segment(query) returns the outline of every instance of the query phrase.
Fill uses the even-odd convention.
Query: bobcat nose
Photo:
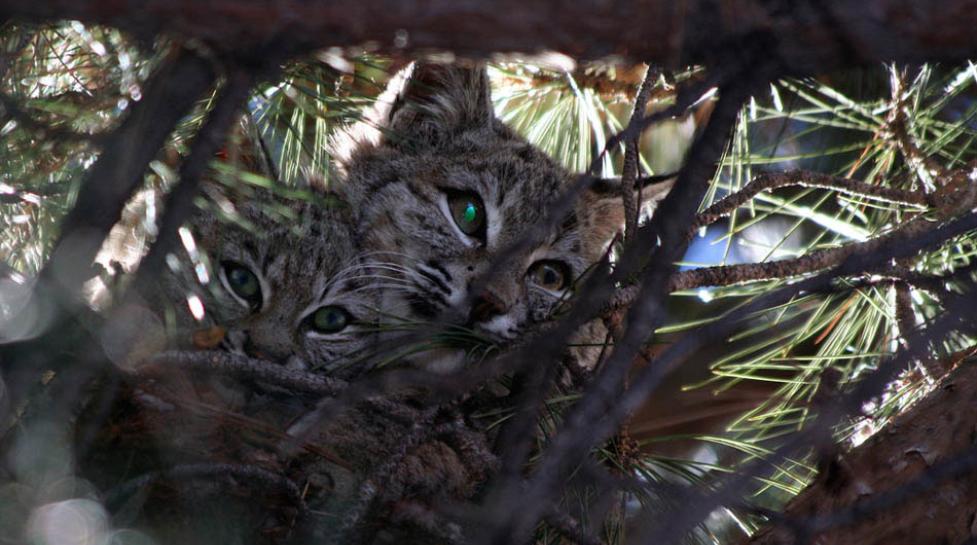
[[[486,321],[496,316],[503,314],[508,310],[504,302],[499,297],[488,291],[485,291],[475,299],[472,305],[469,316],[469,323],[476,323]]]
[[[263,335],[261,331],[250,331],[244,343],[244,352],[249,356],[267,360],[277,363],[285,364],[293,352],[290,346],[279,338],[271,338],[267,335]]]

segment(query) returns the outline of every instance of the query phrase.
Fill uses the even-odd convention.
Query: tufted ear
[[[675,173],[661,175],[641,176],[637,178],[635,186],[636,199],[640,199],[643,205],[655,204],[665,198],[671,189],[677,177]],[[598,178],[591,185],[589,189],[596,198],[620,197],[621,187],[622,182],[620,176],[611,178]]]
[[[483,65],[464,66],[421,62],[415,62],[398,72],[390,81],[386,90],[380,95],[372,108],[357,122],[338,133],[331,143],[331,156],[342,171],[362,150],[385,145],[403,151],[434,146],[465,130],[492,125],[494,118],[488,76]]]
[[[305,171],[290,188],[278,179],[275,163],[253,122],[246,116],[230,133],[225,144],[217,154],[211,168],[201,180],[201,195],[209,207],[195,210],[189,221],[198,233],[216,236],[230,224],[242,219],[258,227],[259,232],[286,224],[295,226],[307,216],[310,203],[320,206],[330,206],[339,199],[330,191],[323,178],[315,172]]]
[[[609,178],[607,179],[598,179],[592,184],[579,203],[578,214],[585,222],[584,229],[586,236],[587,253],[594,257],[599,256],[616,234],[623,228],[625,221],[624,208],[621,196],[621,178]],[[676,179],[675,173],[666,175],[644,176],[638,178],[635,189],[635,201],[640,203],[642,210],[649,211],[668,195]]]

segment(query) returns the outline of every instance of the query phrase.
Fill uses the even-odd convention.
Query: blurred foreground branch
[[[677,3],[663,0],[586,3],[521,2],[517,0],[478,2],[395,0],[318,1],[274,0],[148,0],[138,3],[60,0],[44,2],[9,0],[0,10],[2,18],[38,21],[66,18],[115,26],[145,37],[160,32],[198,39],[222,51],[253,52],[273,42],[294,53],[325,47],[371,44],[380,49],[405,51],[443,49],[478,55],[499,52],[555,50],[578,59],[593,59],[615,54],[672,66],[707,63],[743,41],[763,41],[772,47],[767,53],[798,73],[885,61],[962,61],[977,52],[977,0],[939,0],[922,4],[913,0],[879,0],[776,3],[758,0],[692,1]]]

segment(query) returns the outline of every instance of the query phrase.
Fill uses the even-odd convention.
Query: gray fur
[[[301,369],[320,369],[326,372],[344,374],[359,372],[354,363],[370,348],[376,318],[376,281],[363,266],[349,229],[349,221],[337,207],[274,198],[266,190],[257,190],[251,197],[228,199],[214,185],[206,187],[214,201],[226,205],[236,200],[236,223],[209,211],[199,211],[191,220],[190,229],[208,270],[209,282],[202,284],[185,249],[178,269],[163,277],[167,300],[181,302],[177,314],[181,330],[219,325],[227,329],[225,347]],[[229,289],[221,263],[232,261],[246,266],[260,278],[263,300],[259,309],[248,308]],[[326,334],[310,331],[306,321],[313,311],[326,305],[340,305],[358,321],[338,333]],[[197,322],[190,316],[186,302],[189,295],[199,296],[206,312],[204,320]],[[294,219],[284,219],[269,212],[276,209],[290,211]]]
[[[341,180],[338,186],[357,215],[357,229],[363,248],[377,253],[400,278],[403,287],[383,292],[382,305],[384,312],[412,321],[435,321],[451,311],[456,315],[472,316],[470,305],[480,294],[470,292],[471,285],[484,274],[496,253],[509,248],[537,226],[548,206],[567,189],[576,177],[497,120],[492,109],[487,75],[484,69],[418,63],[396,75],[374,109],[335,141],[333,150]],[[539,259],[564,262],[576,280],[598,261],[623,222],[623,210],[619,198],[586,194],[553,229],[536,237],[541,242],[526,249],[493,273],[486,289],[504,308],[504,313],[484,320],[470,319],[468,325],[478,333],[502,342],[517,339],[528,326],[549,318],[567,293],[552,293],[534,284],[526,273]],[[486,244],[474,244],[457,230],[445,209],[445,189],[478,192],[489,213]],[[441,370],[459,364],[459,353],[441,353],[414,358],[419,363]]]

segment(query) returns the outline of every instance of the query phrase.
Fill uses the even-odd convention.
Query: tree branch
[[[783,172],[766,172],[757,176],[741,189],[717,202],[699,214],[690,233],[701,227],[707,226],[730,214],[737,208],[748,202],[761,192],[791,186],[796,186],[829,189],[848,195],[881,201],[915,206],[924,208],[934,204],[923,193],[896,189],[867,183],[856,180],[803,170],[795,170]]]
[[[663,0],[580,3],[528,2],[517,0],[470,1],[374,0],[146,0],[139,2],[52,0],[46,1],[8,0],[0,10],[2,18],[41,21],[67,18],[115,26],[143,36],[161,32],[200,40],[224,52],[251,51],[270,43],[287,42],[298,52],[329,46],[359,45],[370,42],[385,50],[447,49],[467,53],[556,50],[582,60],[617,55],[674,66],[708,63],[745,40],[764,34],[772,45],[768,54],[801,73],[886,61],[915,62],[958,62],[973,56],[977,48],[977,0],[938,0],[924,5],[915,0],[835,0],[784,3],[759,0],[728,0],[718,4],[705,0],[689,0],[679,3]]]
[[[639,148],[640,132],[626,142],[620,189],[624,211],[625,224],[624,237],[626,243],[635,235],[639,217],[640,202],[636,202],[635,188],[640,169],[640,152]],[[649,65],[634,102],[631,118],[629,124],[634,125],[638,124],[640,119],[644,117],[648,100],[653,84],[656,71]]]
[[[288,369],[278,364],[221,351],[167,351],[152,356],[137,369],[140,374],[159,374],[174,366],[204,372],[252,380],[282,387],[296,392],[326,396],[336,396],[346,388],[346,382],[321,375]]]
[[[142,100],[136,103],[122,125],[106,139],[103,151],[82,182],[77,202],[61,223],[60,236],[41,274],[34,298],[50,296],[57,297],[53,304],[70,310],[79,304],[82,284],[92,276],[91,265],[107,234],[119,220],[124,206],[134,191],[141,185],[146,168],[162,147],[165,139],[198,98],[212,85],[215,75],[210,63],[189,52],[183,51],[170,60],[153,77]],[[42,294],[45,289],[52,292]]]
[[[784,279],[830,268],[843,262],[852,254],[868,254],[893,241],[909,240],[933,229],[935,223],[918,216],[894,230],[871,240],[811,252],[797,258],[767,262],[705,267],[675,273],[668,282],[670,291],[686,290],[707,286],[727,286],[756,281]],[[938,215],[944,216],[955,210],[973,208],[977,195],[969,186],[962,189],[947,186],[936,193],[927,195],[877,186],[854,180],[804,171],[793,171],[782,173],[763,173],[741,190],[716,203],[698,215],[690,234],[697,228],[710,224],[728,214],[763,190],[793,185],[827,188],[849,194],[893,202],[923,206],[930,205],[938,207]],[[638,290],[636,286],[629,286],[619,290],[605,308],[605,313],[627,306],[635,299]],[[926,279],[911,275],[915,281],[926,282]]]
[[[119,506],[133,494],[146,487],[154,485],[162,481],[218,480],[228,477],[234,477],[236,483],[250,487],[258,491],[276,490],[287,495],[294,505],[304,512],[306,508],[302,493],[296,484],[285,476],[253,465],[215,463],[184,464],[167,470],[150,472],[121,484],[107,493],[105,503],[111,509]]]
[[[792,527],[805,529],[809,537],[825,543],[841,545],[867,543],[897,542],[910,536],[913,543],[960,543],[971,536],[972,513],[958,506],[977,504],[977,454],[972,443],[972,431],[977,425],[977,366],[961,364],[926,398],[887,426],[887,432],[877,434],[863,445],[829,462],[832,470],[822,472],[816,481],[790,503],[782,516]],[[796,542],[786,524],[777,524],[762,531],[746,542],[753,545],[786,545]]]
[[[567,472],[588,455],[591,447],[609,436],[620,422],[603,419],[608,425],[595,429],[592,424],[600,419],[621,390],[632,360],[649,334],[665,318],[660,306],[666,294],[667,281],[672,265],[646,268],[641,282],[640,303],[632,306],[628,316],[628,326],[621,340],[577,405],[567,415],[563,429],[552,439],[526,490],[521,482],[506,482],[497,493],[492,508],[499,516],[493,536],[495,542],[522,542],[544,514],[543,508]],[[643,257],[647,258],[647,248],[655,246],[653,241],[660,237],[662,243],[650,257],[660,263],[674,263],[680,258],[687,244],[684,230],[676,226],[689,223],[708,186],[704,181],[711,178],[729,131],[735,122],[741,105],[748,95],[748,83],[734,79],[725,87],[715,111],[700,139],[694,144],[686,167],[680,174],[674,188],[663,203],[661,212],[652,218],[652,222],[638,231],[635,242],[627,250],[621,261],[620,271],[633,272]],[[516,512],[504,507],[518,497],[522,499],[527,507]]]
[[[199,189],[201,177],[224,140],[229,129],[236,119],[240,108],[246,100],[255,79],[254,74],[238,69],[230,73],[224,86],[216,98],[214,107],[194,139],[189,155],[182,164],[179,173],[179,183],[167,197],[163,215],[159,223],[158,235],[146,257],[141,260],[135,282],[135,289],[141,291],[146,289],[164,265],[165,256],[170,252],[177,238],[177,230],[192,210],[193,200]]]

